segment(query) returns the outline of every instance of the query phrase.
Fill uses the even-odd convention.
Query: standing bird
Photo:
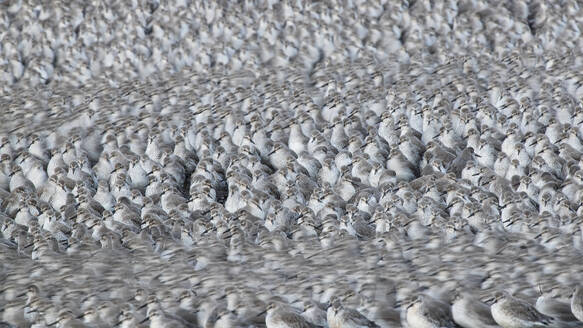
[[[513,297],[506,293],[497,293],[494,298],[491,307],[491,312],[494,319],[502,328],[518,328],[551,327],[557,327],[553,318],[539,312],[535,307],[520,299]]]
[[[378,325],[367,318],[359,312],[353,309],[343,306],[338,298],[332,298],[330,306],[327,311],[327,317],[329,328],[374,327],[379,327]]]
[[[456,297],[452,305],[452,312],[453,320],[459,325],[464,328],[492,328],[499,327],[493,318],[489,306],[467,292],[461,292]]]
[[[308,322],[300,314],[296,313],[291,310],[284,308],[284,306],[272,303],[268,305],[266,310],[267,314],[265,319],[266,327],[269,328],[311,328],[316,327]]]
[[[439,328],[443,327],[452,328],[460,327],[453,321],[451,310],[443,303],[426,295],[420,295],[417,299],[410,303],[406,310],[406,321],[409,328]]]

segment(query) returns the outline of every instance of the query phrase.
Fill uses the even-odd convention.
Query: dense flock
[[[265,327],[269,328],[348,327],[453,327],[478,328],[583,327],[583,262],[583,64],[582,13],[579,1],[390,0],[302,1],[112,0],[70,1],[0,0],[0,327]]]

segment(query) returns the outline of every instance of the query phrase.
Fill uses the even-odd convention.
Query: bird
[[[339,298],[335,297],[330,300],[330,304],[327,311],[327,319],[329,327],[333,328],[348,327],[378,327],[378,325],[364,316],[364,315],[354,309],[344,306]],[[345,295],[344,294],[344,299],[351,297],[354,293],[351,291]]]
[[[540,312],[544,314],[552,317],[558,320],[566,323],[569,322],[575,322],[577,321],[576,317],[572,314],[570,303],[565,301],[561,300],[558,294],[558,290],[552,288],[549,292],[545,293],[541,284],[540,291],[541,295],[537,299],[535,304],[535,308]]]
[[[451,309],[439,301],[427,295],[420,295],[408,305],[406,309],[406,321],[409,327],[459,327],[454,321],[452,317]]]
[[[140,323],[144,323],[146,321],[150,321],[150,327],[165,328],[170,328],[187,327],[182,322],[176,319],[166,316],[161,310],[157,309],[152,309],[146,318]]]
[[[314,326],[326,327],[328,325],[326,313],[319,305],[313,302],[305,302],[303,305],[303,310],[301,314],[308,322]]]
[[[460,292],[456,296],[452,304],[451,312],[453,320],[460,326],[465,328],[474,327],[480,328],[478,327],[490,328],[499,327],[495,320],[493,318],[490,310],[490,306],[482,302],[478,299],[468,292]]]
[[[554,319],[539,312],[535,307],[523,300],[514,297],[503,292],[495,294],[491,308],[492,317],[502,328],[521,327],[544,327],[554,324]]]
[[[271,303],[266,308],[267,314],[265,320],[266,327],[271,328],[276,328],[280,327],[284,328],[299,327],[316,327],[311,324],[299,314],[289,309],[285,309],[283,305],[279,305],[276,303]]]
[[[64,309],[59,312],[59,313],[56,321],[52,323],[47,323],[48,326],[51,326],[56,325],[57,327],[70,328],[77,328],[86,327],[86,326],[82,321],[78,320],[75,316],[71,311],[72,310]]]

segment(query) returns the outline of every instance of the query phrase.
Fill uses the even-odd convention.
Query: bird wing
[[[374,228],[371,227],[365,223],[361,222],[360,222],[353,224],[353,226],[358,237],[363,238],[370,238],[374,236],[375,232]]]
[[[287,327],[292,328],[311,328],[315,327],[306,321],[301,315],[291,312],[283,312],[274,318],[274,321],[281,321],[281,323],[286,325]]]
[[[548,316],[541,313],[533,307],[529,306],[527,307],[527,311],[525,311],[525,315],[527,316],[529,320],[534,321],[538,321],[544,324],[548,324],[554,321],[554,318]]]
[[[450,309],[440,302],[439,301],[426,299],[423,309],[425,316],[429,318],[433,318],[436,323],[441,327],[455,328],[460,327],[453,321]]]
[[[473,316],[477,319],[486,324],[491,325],[496,325],[496,323],[492,316],[490,308],[488,305],[484,304],[477,300],[472,301],[475,302],[472,307],[474,313],[470,312],[468,314]]]
[[[349,320],[353,322],[358,326],[365,327],[379,327],[377,324],[367,318],[359,312],[353,309],[344,309],[343,311],[343,315],[346,319],[347,322]]]
[[[515,299],[509,304],[507,304],[509,309],[513,312],[515,316],[527,321],[536,322],[540,322],[546,325],[550,323],[554,320],[552,317],[545,315],[541,313],[534,307],[529,304],[524,302],[520,300]]]

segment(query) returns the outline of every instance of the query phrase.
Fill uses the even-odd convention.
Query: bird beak
[[[267,310],[266,308],[265,310],[256,315],[256,317],[259,317],[265,314],[266,314]]]
[[[350,297],[354,295],[348,294],[350,295],[346,295],[340,300],[343,302]]]
[[[222,238],[226,240],[227,239],[231,238],[233,235],[231,234],[227,235],[226,235],[222,237]]]
[[[139,324],[143,324],[144,323],[150,319],[151,318],[147,317],[145,319],[140,322],[139,323]]]

